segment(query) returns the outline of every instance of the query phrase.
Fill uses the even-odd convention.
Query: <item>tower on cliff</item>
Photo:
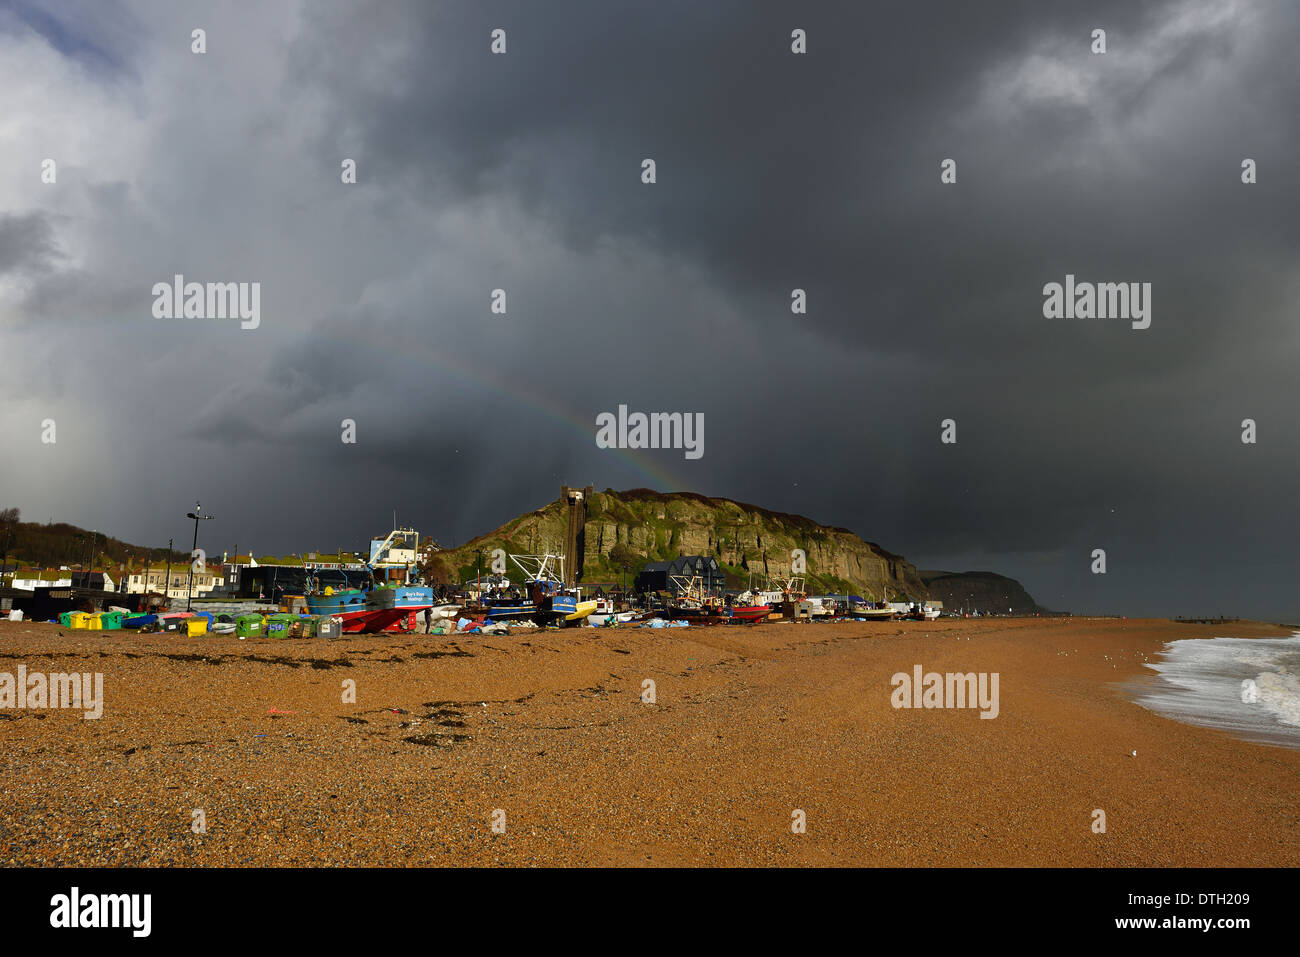
[[[567,524],[564,547],[564,584],[572,585],[582,578],[582,567],[585,549],[585,530],[587,502],[595,489],[590,485],[583,490],[562,485],[561,500],[565,505],[567,513]]]

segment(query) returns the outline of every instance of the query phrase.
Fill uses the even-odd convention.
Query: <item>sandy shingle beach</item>
[[[1300,753],[1170,721],[1133,704],[1118,685],[1137,677],[1166,641],[1182,637],[1286,635],[1287,629],[1263,625],[1198,626],[1160,621],[993,619],[675,629],[574,629],[500,636],[368,636],[331,640],[246,640],[71,631],[53,625],[0,622],[0,670],[103,672],[104,716],[88,721],[75,711],[0,710],[0,862],[12,865],[995,865],[1243,866],[1300,864]],[[927,671],[998,672],[999,714],[989,721],[976,710],[892,708],[890,676],[919,664]],[[1093,833],[1093,810],[1106,811],[1106,833]],[[641,702],[644,680],[654,681],[656,704]],[[204,812],[207,833],[192,832],[195,808]],[[791,832],[796,809],[806,814],[806,833]],[[505,833],[492,833],[492,814],[505,811]],[[356,704],[342,702],[347,679],[356,682]]]

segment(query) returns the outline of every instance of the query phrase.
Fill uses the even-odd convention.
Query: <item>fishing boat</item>
[[[463,605],[459,603],[445,600],[435,602],[430,608],[426,610],[426,615],[434,621],[458,618],[463,609]]]
[[[595,610],[597,603],[594,599],[583,599],[581,589],[564,585],[564,556],[547,553],[543,555],[510,555],[511,559],[524,574],[530,603],[534,606],[534,619],[539,624],[571,625],[580,623]]]
[[[671,618],[686,621],[693,625],[750,624],[766,619],[773,609],[767,605],[739,604],[727,604],[717,597],[706,593],[701,575],[688,578],[674,575],[669,577],[679,592],[679,598],[668,605],[667,611]]]
[[[320,617],[331,617],[340,619],[343,633],[359,633],[365,630],[372,609],[367,604],[367,593],[361,589],[344,589],[336,590],[331,587],[327,587],[321,591],[311,593],[306,596],[310,614]]]
[[[597,603],[594,599],[582,600],[580,592],[575,596],[577,600],[574,605],[574,610],[564,616],[564,621],[568,623],[580,623],[589,617],[595,610]]]
[[[783,579],[774,577],[769,580],[767,589],[758,590],[752,589],[739,595],[738,599],[744,606],[768,606],[772,618],[797,619],[831,615],[834,610],[833,603],[825,603],[820,599],[810,599],[806,593],[803,578],[797,577]]]
[[[312,615],[339,618],[344,633],[374,633],[386,631],[412,631],[416,629],[419,613],[434,605],[432,587],[412,583],[418,548],[418,534],[410,527],[391,530],[385,537],[372,539],[368,566],[373,586],[368,590],[348,588],[336,590],[330,587],[306,595],[307,605]]]
[[[587,623],[595,627],[601,627],[613,625],[633,623],[648,617],[645,612],[630,611],[601,613],[595,612],[588,616]]]
[[[564,557],[550,553],[540,555],[509,555],[510,559],[524,575],[523,595],[519,594],[516,586],[505,587],[503,582],[480,594],[476,604],[471,609],[491,621],[510,621],[529,620],[543,624],[561,621],[572,615],[581,615],[577,595],[566,594],[562,581]],[[595,606],[585,609],[588,614]]]
[[[532,620],[537,613],[537,605],[532,601],[513,598],[499,597],[481,598],[476,608],[467,607],[467,611],[477,611],[490,621]]]
[[[936,620],[940,615],[940,610],[931,607],[927,604],[919,603],[914,603],[906,616],[907,620],[925,621]]]
[[[848,614],[858,620],[892,620],[896,613],[894,609],[887,605],[882,607],[874,603],[866,601],[859,596],[849,596],[848,605]]]
[[[618,611],[616,603],[612,598],[602,597],[594,600],[595,607],[586,620],[588,624],[597,627],[629,623],[645,617],[647,613],[635,610]]]
[[[833,617],[835,613],[835,603],[833,599],[825,596],[820,596],[816,597],[810,596],[803,600],[809,603],[810,607],[810,615],[814,618],[826,618]]]

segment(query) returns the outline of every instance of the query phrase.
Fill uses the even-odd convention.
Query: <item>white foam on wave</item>
[[[1226,637],[1181,640],[1167,643],[1158,662],[1147,664],[1159,677],[1136,694],[1137,702],[1150,710],[1184,722],[1228,730],[1249,740],[1300,748],[1300,631],[1288,638],[1266,639],[1243,639]]]

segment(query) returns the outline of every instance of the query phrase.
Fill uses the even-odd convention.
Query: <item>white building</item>
[[[33,591],[37,588],[54,587],[72,587],[72,573],[68,568],[52,569],[18,568],[14,573],[11,588]]]
[[[167,566],[132,569],[126,580],[126,591],[131,594],[141,594],[147,591],[156,594],[165,594],[168,599],[184,599],[191,594],[190,566],[178,563],[171,566],[169,576]],[[192,581],[192,597],[202,597],[225,584],[223,566],[209,566],[206,570],[194,573]]]

